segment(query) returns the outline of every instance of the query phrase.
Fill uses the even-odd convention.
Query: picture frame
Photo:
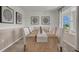
[[[16,12],[16,24],[22,24],[22,14],[18,12]]]
[[[41,16],[41,24],[44,25],[50,25],[50,16]]]
[[[31,24],[34,25],[38,25],[39,23],[39,16],[31,16]]]
[[[8,23],[13,24],[14,22],[14,10],[7,6],[0,6],[0,23]]]

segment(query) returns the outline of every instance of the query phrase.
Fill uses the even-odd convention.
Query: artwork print
[[[22,14],[18,12],[16,12],[16,22],[17,24],[21,24],[22,22]]]
[[[41,24],[44,25],[49,25],[50,23],[50,16],[42,16],[41,19]]]
[[[2,6],[1,8],[0,6],[0,22],[5,23],[13,23],[14,21],[14,13],[13,9],[9,8],[11,7],[6,6]]]
[[[31,24],[34,25],[38,25],[39,23],[39,16],[31,16]]]

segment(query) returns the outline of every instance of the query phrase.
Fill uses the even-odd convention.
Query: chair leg
[[[60,52],[62,52],[62,47],[60,47]]]
[[[78,50],[75,50],[75,52],[79,52]]]
[[[24,52],[26,52],[26,45],[24,45]]]

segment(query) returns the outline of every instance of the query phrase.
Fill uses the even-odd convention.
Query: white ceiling
[[[43,11],[52,11],[57,9],[58,8],[60,7],[58,6],[19,6],[25,11],[38,11],[36,12]]]

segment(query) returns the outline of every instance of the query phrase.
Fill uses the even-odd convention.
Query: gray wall
[[[51,27],[56,26],[58,26],[58,11],[54,11],[52,12],[48,11],[50,12],[29,12],[25,11],[25,16],[26,14],[25,19],[26,20],[23,20],[25,24],[26,27],[31,26],[40,26],[40,25],[43,26],[53,26]],[[50,25],[41,25],[41,16],[50,16]],[[38,25],[31,25],[31,16],[39,16],[40,18],[39,25]]]

